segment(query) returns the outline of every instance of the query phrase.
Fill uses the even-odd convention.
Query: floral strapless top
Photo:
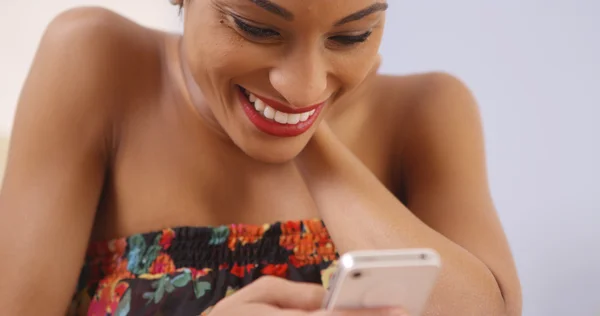
[[[321,219],[273,223],[269,225],[233,225],[217,227],[183,227],[136,235],[104,242],[95,242],[90,244],[80,276],[78,287],[67,315],[182,315],[207,315],[217,302],[263,275],[279,276],[290,280],[322,284],[326,287],[335,262],[339,256]]]

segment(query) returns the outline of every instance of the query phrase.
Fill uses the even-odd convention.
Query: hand
[[[326,291],[321,285],[293,282],[281,278],[265,276],[259,279],[216,304],[210,313],[210,316],[228,316],[233,315],[262,316],[377,316],[407,315],[395,309],[368,309],[341,311],[330,311],[320,310]]]

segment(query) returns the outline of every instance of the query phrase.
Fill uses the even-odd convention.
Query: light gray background
[[[600,315],[600,184],[600,126],[600,78],[600,2],[593,0],[509,0],[501,1],[435,0],[413,1],[388,0],[390,4],[386,34],[382,50],[384,72],[400,74],[432,70],[444,70],[459,76],[471,87],[481,105],[487,143],[490,178],[494,197],[516,258],[524,292],[524,316],[570,315]],[[9,133],[19,91],[45,25],[57,13],[71,6],[91,4],[106,6],[144,24],[170,30],[180,30],[181,24],[175,9],[165,0],[83,0],[21,1],[7,0],[0,4],[0,132]]]

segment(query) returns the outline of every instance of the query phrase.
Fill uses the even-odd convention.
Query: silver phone
[[[417,316],[421,315],[428,301],[430,294],[434,287],[441,267],[441,260],[439,254],[432,249],[394,249],[390,250],[356,251],[347,253],[340,258],[338,268],[331,278],[329,290],[324,302],[324,309],[330,309],[383,308],[388,307],[402,307],[412,316]]]

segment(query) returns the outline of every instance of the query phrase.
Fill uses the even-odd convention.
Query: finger
[[[400,308],[377,308],[375,309],[363,309],[331,310],[327,310],[319,311],[315,313],[311,314],[311,316],[410,316],[407,312]]]
[[[235,294],[238,295],[236,303],[244,302],[251,303],[260,303],[272,305],[285,309],[293,309],[313,311],[321,308],[326,291],[322,286],[314,284],[289,281],[278,277],[266,276],[258,279]]]
[[[258,316],[311,316],[308,311],[301,310],[295,309],[282,309],[276,306],[260,303],[250,303],[250,304],[239,306],[239,308],[234,311],[227,310],[227,313],[223,313],[223,315],[235,315]],[[220,315],[222,314],[214,313]]]

